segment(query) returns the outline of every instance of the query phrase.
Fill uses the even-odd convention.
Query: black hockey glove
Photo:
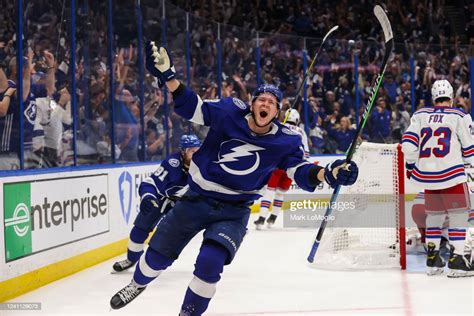
[[[350,164],[345,165],[345,159],[341,159],[333,162],[325,167],[324,176],[325,180],[330,186],[334,188],[338,185],[352,185],[357,180],[358,174],[358,167],[356,163],[351,160]]]
[[[160,207],[159,200],[154,197],[150,196],[145,196],[147,197],[143,198],[140,204],[140,211],[147,213],[161,212]]]

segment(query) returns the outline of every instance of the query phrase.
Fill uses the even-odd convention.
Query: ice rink
[[[474,315],[474,278],[449,279],[444,275],[429,277],[424,274],[420,264],[425,260],[421,256],[409,258],[409,268],[406,273],[396,269],[373,271],[329,271],[310,268],[306,262],[306,257],[315,234],[315,230],[290,229],[278,227],[257,231],[249,223],[249,232],[232,265],[227,266],[206,315],[382,315],[433,315]],[[188,246],[177,261],[142,293],[138,298],[123,309],[115,311],[110,309],[109,301],[113,294],[131,281],[133,270],[122,274],[111,274],[113,262],[124,257],[115,258],[12,300],[12,302],[41,302],[42,310],[33,312],[1,311],[0,315],[35,315],[44,314],[67,315],[178,315],[183,296],[192,275],[194,261],[202,238],[199,234]]]

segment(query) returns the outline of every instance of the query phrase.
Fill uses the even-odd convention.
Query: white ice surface
[[[399,270],[359,271],[355,272],[319,270],[308,267],[306,259],[315,231],[310,230],[275,228],[257,231],[249,223],[249,231],[233,263],[225,268],[223,275],[206,315],[382,315],[474,315],[474,278],[449,279],[444,275],[429,277],[425,275],[420,267],[411,267],[410,273]],[[113,294],[127,284],[131,279],[133,270],[122,274],[111,274],[113,262],[124,257],[120,256],[11,300],[11,302],[40,302],[43,310],[31,312],[0,311],[0,315],[67,315],[178,315],[184,293],[191,278],[202,235],[198,235],[185,249],[179,259],[144,291],[137,299],[121,310],[110,310],[109,301]],[[422,263],[424,259],[412,259],[410,263]]]

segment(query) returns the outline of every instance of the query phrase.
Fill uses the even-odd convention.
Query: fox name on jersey
[[[410,125],[402,138],[402,145],[407,164],[407,169],[413,169],[411,176],[412,180],[421,184],[428,189],[441,189],[453,186],[467,181],[464,163],[474,163],[474,147],[473,126],[471,116],[460,109],[441,106],[420,109],[413,114]]]
[[[251,117],[249,106],[243,106],[244,102],[235,98],[225,98],[218,100],[203,100],[194,92],[181,84],[177,90],[173,92],[175,104],[175,111],[181,116],[197,124],[205,125],[210,127],[208,134],[199,151],[194,154],[189,171],[190,175],[189,184],[192,190],[210,197],[226,200],[254,200],[260,197],[262,193],[262,189],[267,183],[272,171],[277,168],[287,170],[289,176],[295,180],[299,186],[308,191],[314,191],[314,186],[309,182],[308,173],[312,165],[304,160],[301,136],[273,119],[269,132],[262,135],[254,133],[249,127],[248,121]]]

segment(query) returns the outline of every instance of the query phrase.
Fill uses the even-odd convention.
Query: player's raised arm
[[[220,107],[217,103],[221,102],[218,100],[212,103],[204,102],[200,96],[180,82],[175,78],[176,74],[172,59],[165,47],[157,47],[155,42],[148,42],[146,46],[146,65],[151,74],[157,78],[160,87],[166,84],[167,88],[172,92],[175,105],[174,109],[177,114],[190,121],[197,124],[211,126],[212,117],[217,117],[214,110],[218,111]]]

